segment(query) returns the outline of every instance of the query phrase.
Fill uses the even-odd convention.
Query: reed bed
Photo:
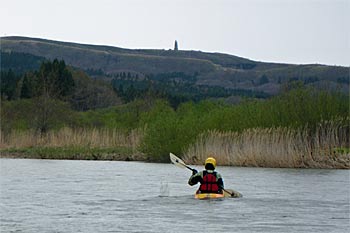
[[[136,151],[142,139],[143,134],[142,130],[133,130],[129,132],[123,132],[119,130],[103,129],[81,129],[63,128],[57,131],[50,131],[44,134],[41,134],[33,130],[21,131],[13,131],[7,134],[1,133],[0,138],[0,148],[4,149],[13,148],[47,147],[75,147],[102,148],[125,147],[130,148],[134,151]]]
[[[242,132],[229,132],[209,131],[200,135],[195,143],[190,146],[184,156],[185,161],[192,164],[202,164],[208,155],[212,155],[216,158],[219,165],[243,166],[266,167],[305,168],[339,168],[350,169],[350,154],[348,150],[340,150],[337,148],[349,148],[349,124],[342,124],[335,122],[324,122],[314,129],[310,129],[306,127],[298,129],[284,128],[263,128],[247,129]]]

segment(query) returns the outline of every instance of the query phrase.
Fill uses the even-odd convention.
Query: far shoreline
[[[149,159],[142,154],[132,150],[132,149],[123,147],[115,148],[108,148],[68,147],[32,147],[28,148],[22,148],[0,149],[0,158],[7,158],[30,159],[42,159],[65,160],[85,160],[108,161],[143,161],[147,162]]]
[[[135,158],[129,156],[113,155],[104,155],[103,158],[93,158],[95,157],[89,158],[83,158],[79,156],[74,155],[66,157],[67,156],[61,157],[49,157],[40,155],[34,156],[25,154],[17,153],[0,153],[0,158],[17,159],[32,159],[53,160],[76,160],[97,161],[133,161],[148,162],[147,159],[143,160],[144,159],[133,159]]]
[[[0,159],[29,159],[52,160],[65,160],[88,161],[109,161],[130,162],[134,162],[157,163],[168,163],[164,161],[160,161],[152,160],[148,157],[139,153],[131,154],[104,154],[92,155],[74,154],[66,155],[68,154],[62,155],[63,154],[54,156],[50,155],[51,156],[40,154],[31,154],[20,152],[10,152],[3,150],[5,149],[0,149]],[[298,169],[330,169],[328,170],[334,169],[349,170],[350,168],[345,166],[339,167],[340,166],[328,167],[314,167],[310,166],[306,167],[307,166],[299,167],[287,167],[279,166],[281,167],[269,166],[249,166],[233,165],[223,164],[217,166],[222,167],[228,167],[251,168],[275,168]],[[192,165],[199,166],[204,165],[197,163]]]

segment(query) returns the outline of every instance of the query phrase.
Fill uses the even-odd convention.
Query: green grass
[[[350,152],[350,148],[342,147],[338,147],[340,148],[334,148],[334,152],[342,154],[349,154]]]

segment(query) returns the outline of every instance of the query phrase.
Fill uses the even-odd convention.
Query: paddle
[[[186,165],[185,162],[172,153],[170,153],[170,159],[172,163],[180,167],[189,169],[189,170],[193,171],[196,170]]]
[[[186,164],[185,162],[172,153],[170,153],[170,159],[173,164],[180,167],[189,169],[189,170],[193,171],[196,170],[192,168],[187,165]],[[223,191],[224,191],[232,197],[240,197],[241,195],[241,194],[237,192],[237,193],[234,191],[230,192],[231,190],[223,189]]]

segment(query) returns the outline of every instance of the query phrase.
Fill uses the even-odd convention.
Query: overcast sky
[[[350,40],[349,35],[350,25],[350,0],[113,0],[0,0],[0,36],[12,36],[16,35],[82,43],[108,45],[127,48],[134,48],[173,49],[175,38],[179,45],[179,49],[226,53],[260,61],[291,63],[300,64],[313,63],[349,66],[350,60]]]

